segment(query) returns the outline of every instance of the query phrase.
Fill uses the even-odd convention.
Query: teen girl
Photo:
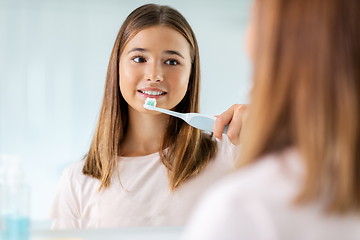
[[[104,96],[97,128],[87,155],[83,160],[73,164],[65,169],[59,183],[50,216],[54,219],[53,228],[123,227],[130,226],[183,225],[196,201],[206,187],[233,169],[235,156],[237,151],[235,145],[239,145],[244,106],[235,105],[218,117],[214,130],[215,137],[190,126],[180,119],[145,109],[143,105],[147,97],[156,98],[158,107],[185,113],[199,111],[200,73],[199,52],[195,35],[186,20],[178,11],[166,6],[150,4],[137,8],[127,17],[118,34],[111,56],[107,73]],[[225,125],[230,122],[227,137],[221,135]]]

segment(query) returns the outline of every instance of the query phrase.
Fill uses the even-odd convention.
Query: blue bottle
[[[1,155],[2,165],[0,172],[0,240],[29,240],[30,221],[29,220],[29,204],[30,190],[28,186],[23,183],[23,173],[20,166],[21,157],[17,156]]]

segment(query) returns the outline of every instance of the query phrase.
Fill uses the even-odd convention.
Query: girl
[[[192,219],[183,239],[328,239],[360,239],[360,117],[360,1],[354,0],[256,0],[249,36],[249,45],[254,65],[254,86],[241,155],[241,161],[238,165],[239,171],[219,184],[204,197]]]
[[[184,17],[177,11],[169,7],[150,4],[140,7],[132,12],[124,22],[118,34],[111,56],[107,73],[104,96],[97,128],[89,151],[85,159],[66,168],[60,180],[51,211],[54,229],[64,228],[114,227],[168,225],[183,225],[193,207],[194,202],[207,186],[233,169],[236,150],[233,144],[239,145],[239,134],[241,129],[243,113],[243,106],[235,105],[219,117],[214,128],[214,133],[218,141],[211,135],[189,126],[183,120],[153,111],[146,110],[143,106],[147,97],[156,98],[159,107],[180,112],[198,112],[200,84],[199,53],[195,35]],[[223,127],[230,122],[227,136],[221,143]]]

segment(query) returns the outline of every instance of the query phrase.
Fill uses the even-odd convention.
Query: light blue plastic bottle
[[[18,156],[1,155],[2,164],[0,174],[0,240],[29,240],[29,232],[30,228],[29,219],[29,203],[30,191],[28,186],[23,183],[23,173],[21,170],[20,164],[21,158]]]

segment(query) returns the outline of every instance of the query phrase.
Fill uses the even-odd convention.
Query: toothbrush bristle
[[[156,105],[156,99],[154,98],[146,98],[145,103],[146,105],[153,106],[155,107]]]

